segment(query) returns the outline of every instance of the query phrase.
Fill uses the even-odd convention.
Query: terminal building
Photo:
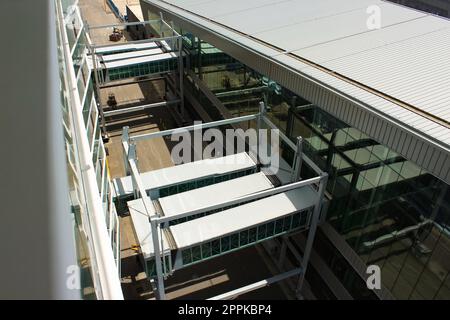
[[[20,144],[9,166],[25,169],[5,174],[12,185],[27,191],[19,201],[14,195],[17,190],[6,190],[6,211],[15,213],[1,229],[10,242],[26,243],[31,253],[18,256],[11,247],[4,250],[12,262],[2,274],[8,275],[1,297],[109,299],[164,299],[187,298],[216,299],[450,299],[450,21],[446,18],[386,1],[346,0],[337,1],[275,0],[228,1],[202,0],[141,0],[125,6],[120,1],[50,0],[44,4],[13,5],[41,35],[38,65],[26,62],[30,53],[25,49],[7,58],[36,73],[29,74],[30,94],[9,93],[22,113],[23,127],[7,121],[4,126],[17,137],[26,130],[34,134]],[[227,150],[228,140],[209,158],[203,158],[207,145],[193,145],[188,161],[176,164],[170,153],[176,148],[173,138],[182,129],[186,137],[193,138],[211,128],[237,132],[232,141],[241,141],[244,147]],[[261,154],[264,128],[278,133],[277,171],[273,172]],[[370,265],[380,271],[380,287],[368,287]],[[253,128],[258,136],[255,144],[242,133]],[[11,65],[11,80],[24,81],[15,67]],[[37,40],[27,33],[23,39],[34,45]],[[26,230],[27,238],[10,230]],[[380,22],[374,27],[370,22],[375,16]],[[32,149],[35,166],[29,164]],[[19,277],[27,284],[17,286]]]

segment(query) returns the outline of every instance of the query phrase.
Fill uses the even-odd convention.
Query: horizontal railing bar
[[[91,48],[95,50],[96,49],[98,49],[108,47],[114,47],[126,45],[131,44],[139,44],[150,43],[160,41],[176,39],[180,38],[182,36],[166,36],[168,37],[163,37],[147,39],[125,42],[121,42],[110,44],[94,45],[96,44],[91,45]]]
[[[146,215],[150,218],[151,216],[150,211],[153,206],[148,197],[142,182],[136,163],[133,159],[129,159],[129,164],[131,171],[132,175],[132,179],[134,179],[144,205]],[[153,213],[155,212],[153,209]]]
[[[87,29],[90,30],[101,29],[105,28],[120,27],[132,26],[141,25],[145,25],[153,23],[160,23],[162,22],[161,19],[154,19],[156,20],[151,20],[135,22],[118,23],[99,25],[95,25],[93,26],[87,25]],[[170,27],[171,26],[166,23],[166,25]]]
[[[258,117],[258,113],[254,115],[250,115],[234,118],[223,120],[195,125],[188,126],[179,128],[166,130],[152,133],[133,136],[129,136],[131,141],[137,141],[155,138],[157,137],[161,137],[186,131],[190,131],[203,129],[221,126],[235,123],[249,121],[254,120]]]
[[[181,101],[177,99],[178,100],[160,102],[156,103],[149,104],[131,107],[118,110],[116,110],[104,112],[104,116],[112,116],[129,113],[132,112],[139,111],[152,108],[161,107],[173,104],[179,103]]]
[[[116,82],[116,80],[105,82],[107,84],[99,85],[100,90],[101,89],[110,88],[114,87],[123,86],[139,83],[149,82],[154,81],[160,81],[165,79],[166,78],[161,76],[157,76],[155,77],[151,77],[144,79],[136,80],[132,80],[124,82]],[[143,76],[138,76],[141,77]]]
[[[216,97],[225,97],[239,94],[243,94],[256,92],[265,90],[268,88],[265,86],[261,86],[259,87],[249,88],[236,90],[232,91],[228,91],[217,93],[215,93]]]
[[[292,270],[272,277],[267,279],[262,280],[246,286],[233,290],[223,294],[218,295],[206,300],[229,300],[237,297],[243,294],[265,287],[275,283],[286,279],[302,273],[302,268],[297,268]]]

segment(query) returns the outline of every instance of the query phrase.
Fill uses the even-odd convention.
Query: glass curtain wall
[[[450,192],[447,185],[392,150],[372,139],[359,130],[351,127],[262,75],[230,57],[191,34],[184,34],[186,46],[190,51],[190,69],[234,117],[258,112],[258,103],[263,99],[267,104],[269,118],[294,141],[299,135],[304,138],[304,151],[311,159],[330,175],[327,190],[332,198],[327,219],[367,264],[378,264],[382,270],[382,283],[399,299],[437,299],[450,298],[449,283],[450,259]],[[350,268],[333,268],[337,262],[329,261],[332,269],[354,297],[374,298],[373,294],[366,289],[364,281]],[[313,174],[306,166],[301,170],[305,178]],[[290,164],[292,153],[283,151],[283,157]],[[341,259],[335,249],[333,255],[324,255],[327,261],[330,256]]]

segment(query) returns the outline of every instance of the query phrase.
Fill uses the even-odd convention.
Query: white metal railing
[[[92,238],[91,239],[94,250],[94,255],[92,258],[96,261],[98,275],[101,287],[101,298],[106,299],[123,299],[123,294],[121,288],[119,277],[104,216],[102,202],[97,184],[90,146],[86,132],[82,111],[81,101],[77,87],[77,80],[73,66],[73,62],[71,54],[71,49],[68,40],[61,1],[56,1],[59,26],[61,32],[64,54],[64,61],[66,68],[68,85],[68,90],[70,95],[70,99],[74,105],[71,109],[73,119],[75,138],[77,142],[83,182],[88,213],[88,217],[91,223]]]
[[[126,171],[131,174],[134,193],[141,198],[144,205],[145,213],[149,218],[151,226],[154,249],[157,280],[157,295],[159,299],[165,299],[164,282],[165,259],[161,259],[161,249],[164,253],[164,247],[162,239],[162,226],[173,220],[184,218],[226,207],[259,199],[314,184],[318,196],[315,200],[314,211],[308,222],[309,230],[305,252],[300,268],[275,277],[269,281],[280,281],[295,274],[300,274],[297,287],[297,293],[301,290],[316,230],[319,223],[325,189],[328,179],[328,175],[315,165],[311,166],[319,176],[302,181],[296,181],[280,187],[262,191],[235,199],[211,205],[168,217],[162,216],[157,211],[147,194],[136,163],[136,142],[138,141],[161,137],[181,132],[198,130],[254,120],[256,120],[258,133],[264,122],[270,127],[276,128],[270,120],[265,117],[265,105],[261,102],[259,114],[250,115],[207,123],[198,124],[175,129],[133,136],[129,136],[128,127],[124,128],[122,142]],[[301,153],[301,138],[294,144],[286,135],[281,136],[289,146],[295,150],[297,159],[294,163],[292,170],[297,172],[292,176],[299,176],[300,165],[299,160],[303,156],[306,161],[313,164],[311,160]],[[221,298],[232,297],[268,285],[267,279],[217,297]],[[257,141],[257,152],[261,149]]]

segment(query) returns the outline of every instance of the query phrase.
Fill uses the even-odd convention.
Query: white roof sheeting
[[[384,123],[389,123],[389,132],[396,135],[403,130],[414,136],[412,142],[403,136],[400,146],[388,141],[383,132],[378,131],[377,138],[408,158],[419,163],[433,173],[449,182],[450,170],[443,159],[449,157],[450,147],[450,38],[450,20],[380,0],[252,0],[248,1],[234,0],[223,2],[216,0],[146,0],[165,11],[170,12],[193,25],[200,25],[206,36],[213,32],[225,51],[231,43],[263,55],[264,60],[255,55],[255,65],[273,78],[285,81],[294,88],[298,88],[300,80],[293,80],[292,72],[283,69],[295,70],[302,78],[325,86],[340,96],[349,97],[365,112],[369,111]],[[381,28],[369,30],[366,23],[371,14],[366,10],[373,5],[380,7]],[[430,145],[430,160],[416,154],[416,143],[419,147],[417,152],[427,151]],[[357,125],[362,128],[362,121],[358,118],[345,119],[351,125]],[[422,111],[416,111],[397,103],[395,99]],[[247,53],[239,52],[240,57],[250,60]],[[266,61],[271,61],[275,67],[268,69]],[[346,109],[342,115],[347,117],[350,112]],[[375,125],[370,124],[373,135],[375,130]],[[330,105],[325,110],[335,110]],[[320,69],[307,61],[324,68]]]
[[[269,189],[273,187],[272,183],[267,179],[264,173],[260,172],[254,174],[234,179],[181,193],[165,197],[159,199],[163,212],[166,217],[187,212],[242,197],[250,194]]]
[[[166,186],[174,185],[190,181],[194,181],[199,179],[255,168],[256,164],[248,154],[244,152],[219,158],[207,159],[151,171],[143,173],[140,176],[145,189],[147,190],[156,189]],[[113,182],[117,196],[129,194],[133,193],[133,189],[132,185],[131,176],[113,179]]]
[[[245,229],[312,207],[315,203],[317,199],[317,193],[308,186],[265,198],[207,216],[169,227],[178,248],[181,249],[193,246],[208,241]]]
[[[225,2],[216,1],[166,0],[170,3],[234,29],[286,51],[320,64],[330,69],[382,92],[450,121],[450,113],[448,108],[450,101],[450,20],[378,0],[346,0],[342,1],[328,0],[311,1],[307,0],[254,0],[250,1],[232,0]],[[369,30],[366,24],[369,14],[365,11],[371,5],[377,5],[381,11],[381,29]]]
[[[109,69],[121,67],[133,65],[145,63],[158,61],[165,60],[173,58],[177,56],[175,53],[161,53],[161,54],[142,56],[135,58],[128,58],[126,59],[113,61],[104,63],[106,69]]]
[[[162,54],[164,52],[159,48],[151,48],[153,49],[140,50],[136,50],[128,52],[114,54],[110,54],[102,56],[102,61],[107,62],[118,60],[133,58],[152,55]]]

